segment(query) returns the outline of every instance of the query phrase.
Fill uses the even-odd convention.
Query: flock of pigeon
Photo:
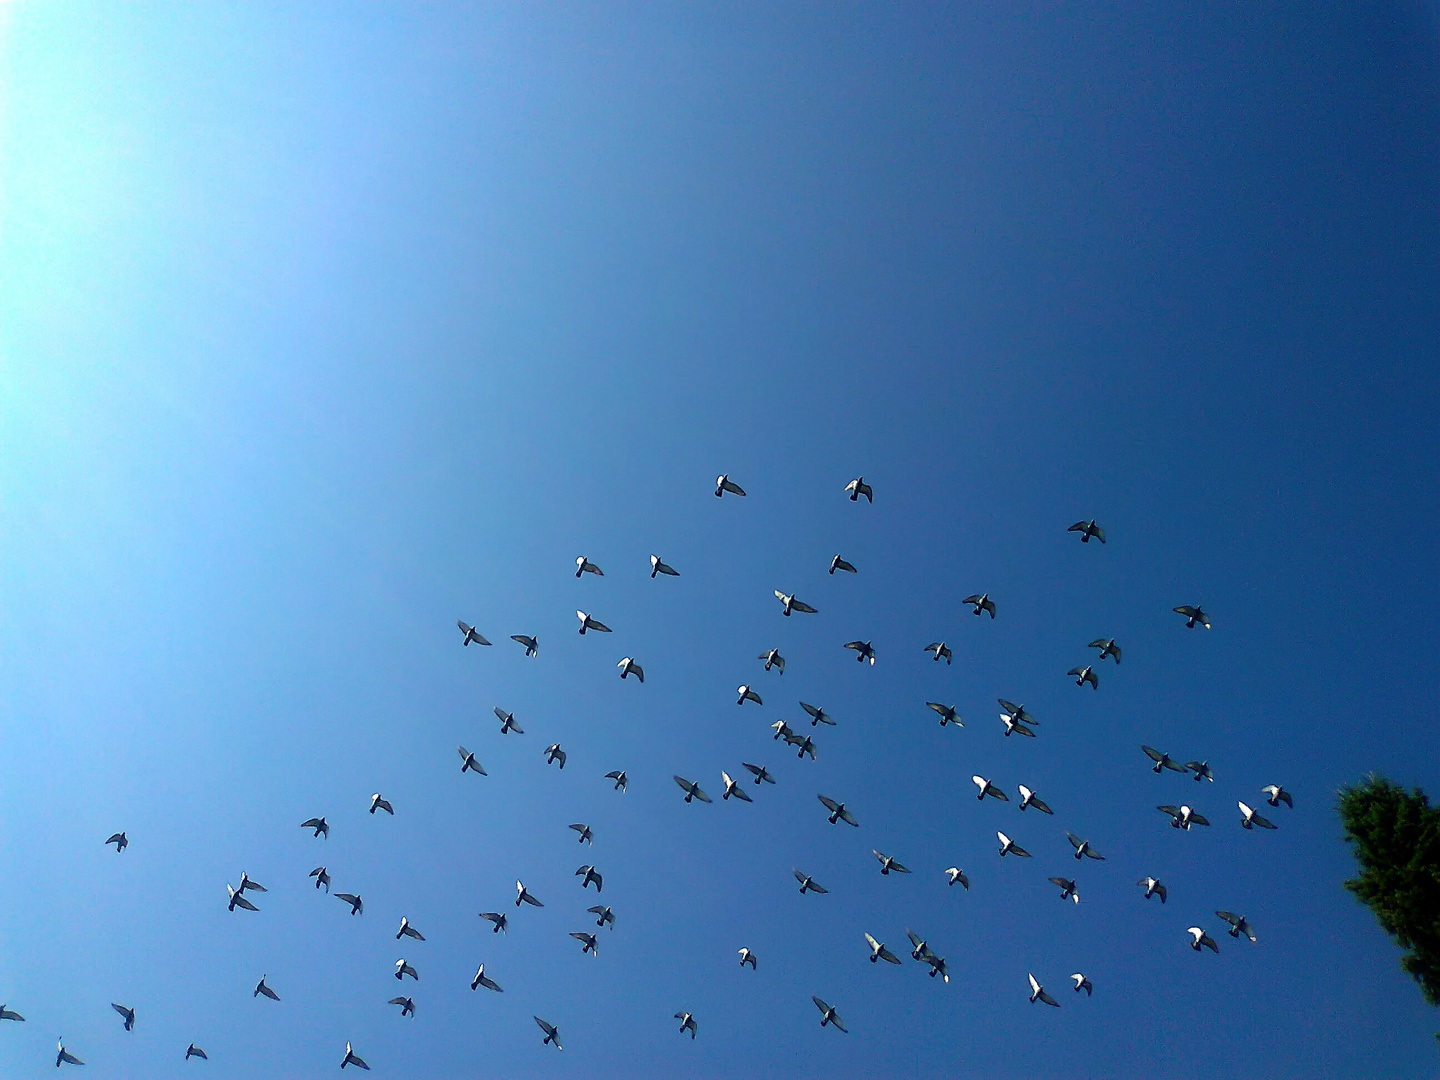
[[[1094,662],[1069,670],[1078,687],[1099,688],[1098,666],[1108,660],[1119,666],[1123,652],[1114,638],[1097,638],[1088,645],[1099,652]],[[1153,771],[1187,774],[1197,783],[1216,780],[1206,761],[1180,762],[1152,746],[1140,746]],[[1022,705],[998,698],[1004,734],[1035,738],[1039,721]],[[946,959],[933,951],[923,937],[907,929],[912,959],[928,967],[930,976],[949,982]],[[242,871],[237,886],[226,885],[229,912],[260,910],[246,894],[268,891]],[[1177,830],[1211,826],[1211,822],[1189,804],[1159,804],[1158,808]],[[784,720],[773,723],[774,738],[797,750],[797,757],[815,759],[814,737],[792,730]],[[817,796],[830,824],[860,825],[846,804],[820,792]],[[1254,929],[1242,914],[1216,910],[1232,938],[1256,941]],[[1022,784],[1017,787],[1019,809],[1054,815],[1054,811],[1034,790]],[[1276,829],[1276,825],[1243,800],[1237,803],[1243,829]],[[871,963],[902,964],[900,957],[868,932],[864,934]],[[849,1031],[835,1007],[812,994],[821,1027]],[[1009,793],[988,778],[975,774],[976,799],[1010,802]],[[790,593],[774,590],[784,616],[817,613],[817,609]],[[721,770],[721,800],[754,801],[741,782]],[[697,781],[674,775],[685,803],[714,801]],[[1200,925],[1187,927],[1190,949],[1220,952],[1216,940]],[[1188,628],[1212,628],[1209,616],[1197,605],[1175,606]],[[1075,860],[1105,860],[1091,842],[1067,831]],[[604,888],[602,874],[587,863],[574,871],[582,890],[593,886],[598,897]],[[1085,542],[1106,543],[1105,531],[1092,519],[1069,526]],[[975,616],[997,617],[996,605],[986,592],[964,598]],[[1137,880],[1145,899],[1168,900],[1167,886],[1149,874]],[[1293,796],[1278,784],[1260,789],[1269,807],[1293,807]],[[940,726],[964,724],[955,706],[933,701],[925,704],[938,715]],[[488,775],[473,751],[457,746],[461,774]],[[1061,1006],[1033,973],[1028,973],[1029,1001]],[[1062,901],[1081,902],[1073,877],[1049,876]],[[633,656],[625,656],[616,664],[620,678],[644,682],[644,670]],[[872,848],[882,875],[913,873],[891,855]],[[876,664],[876,652],[870,640],[844,643],[860,663]],[[546,1044],[562,1049],[559,1026],[538,1015],[534,1018]],[[613,632],[588,612],[576,610],[579,634]],[[610,907],[599,903],[588,908],[597,928],[615,928],[616,916]],[[873,489],[860,477],[844,486],[850,500],[873,502]],[[825,894],[828,889],[798,868],[792,869],[801,894]],[[998,856],[1031,857],[1031,853],[997,830]],[[457,619],[463,646],[492,644],[477,628]],[[503,991],[481,963],[470,984],[471,990]],[[495,707],[501,735],[525,733],[511,712]],[[837,722],[821,708],[801,701],[813,729]],[[716,479],[715,496],[746,496],[745,490],[724,474]],[[696,1038],[699,1022],[683,1008],[674,1014],[680,1033]],[[755,786],[777,782],[765,765],[743,762]],[[585,954],[598,955],[599,937],[592,931],[571,932]],[[785,672],[785,659],[774,648],[758,655],[766,671]],[[564,770],[568,755],[556,742],[543,750],[545,762]],[[339,1068],[371,1069],[347,1041]],[[479,912],[496,934],[507,931],[509,918],[503,911]],[[545,906],[517,879],[514,907]],[[948,886],[971,887],[964,869],[954,865],[942,871]],[[63,1035],[57,1042],[56,1066],[85,1063],[65,1045]],[[354,916],[363,914],[364,903],[359,893],[334,892]],[[395,962],[393,977],[418,981],[417,968],[402,956]],[[327,818],[318,815],[300,823],[317,838],[329,836]],[[111,1004],[128,1032],[136,1025],[136,1009],[118,1002]],[[523,647],[526,657],[537,656],[540,644],[535,636],[514,633],[510,638]],[[425,936],[403,916],[395,938],[424,942]],[[404,1018],[415,1015],[414,998],[401,994],[388,1000]],[[315,888],[330,893],[331,876],[322,864],[309,872]],[[1095,988],[1083,971],[1069,975],[1073,991],[1090,996]],[[604,576],[601,567],[579,555],[574,576]],[[680,576],[677,570],[652,553],[650,576]],[[951,649],[938,640],[923,647],[937,661],[952,662]],[[262,974],[251,995],[278,1002],[280,997]],[[737,689],[737,705],[763,702],[755,688],[743,683]],[[391,803],[378,792],[370,798],[369,813],[396,813]],[[625,769],[605,773],[617,792],[625,792],[630,781]],[[594,831],[585,823],[570,824],[582,846],[593,842]],[[740,967],[758,968],[758,959],[748,946],[738,949]],[[836,554],[828,572],[856,573],[856,567]],[[104,841],[123,853],[130,841],[122,830]],[[0,1004],[0,1021],[24,1022],[24,1015]],[[183,1058],[208,1060],[206,1052],[192,1041]]]

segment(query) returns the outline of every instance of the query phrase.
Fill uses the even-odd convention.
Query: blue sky
[[[1334,810],[1336,788],[1373,770],[1436,791],[1437,299],[1436,21],[1421,7],[833,7],[12,6],[0,9],[0,998],[29,1018],[0,1032],[0,1063],[10,1075],[48,1075],[59,1034],[97,1076],[282,1075],[336,1068],[348,1039],[380,1075],[617,1075],[890,1076],[960,1068],[994,1077],[1171,1075],[1428,1076],[1437,1023],[1371,915],[1340,889],[1352,869]],[[768,763],[779,781],[749,804],[683,805],[672,772],[718,788],[745,760]],[[949,959],[951,984],[865,960],[867,930],[898,951],[908,926]],[[593,960],[567,934],[594,924],[573,868],[594,862],[619,921]],[[838,717],[803,763],[769,738],[803,698]],[[1243,832],[1234,805],[1275,780],[1296,794],[1274,833]],[[1065,679],[1093,637],[1115,635],[1126,651],[1093,692]],[[1040,791],[1056,818],[973,798],[975,772]],[[1141,742],[1212,763],[1215,785],[1149,773]],[[1037,740],[1003,739],[994,699],[1022,700],[1041,721]],[[245,870],[268,887],[259,914],[226,912],[224,885]],[[413,1021],[388,1004],[399,956],[418,967]],[[366,904],[354,918],[305,877],[319,863]],[[1214,827],[1179,834],[1153,806],[1192,799]],[[1221,937],[1216,907],[1245,912],[1260,943]],[[828,826],[817,791],[847,800],[861,827]],[[797,590],[820,614],[782,619],[773,589]],[[836,1005],[851,1034],[820,1030],[811,993]],[[1107,861],[1076,865],[1064,830],[1092,839]],[[994,596],[1000,618],[977,620],[958,601],[975,590]],[[1031,970],[1062,1000],[1059,1011],[1026,1004]],[[1199,601],[1215,629],[1187,631],[1171,607]],[[1110,541],[1082,546],[1064,527],[1093,515]],[[1220,938],[1218,957],[1185,948],[1194,921]],[[925,701],[954,702],[966,727],[939,729]],[[1028,862],[996,857],[996,828],[1035,852]],[[1077,876],[1083,903],[1062,904],[1047,875]],[[574,609],[593,611],[615,634],[577,636]],[[560,1025],[565,1052],[541,1046],[535,1012]],[[1165,879],[1170,903],[1142,902],[1135,879]],[[459,775],[459,743],[475,750],[490,776]],[[841,487],[862,473],[876,503],[849,504]],[[876,642],[873,669],[840,648],[856,636]],[[711,496],[720,471],[747,487],[746,500]],[[514,710],[526,734],[499,737],[495,705]],[[462,649],[457,615],[497,643]],[[615,677],[623,654],[645,665],[644,686]],[[872,846],[916,871],[882,879]],[[481,960],[505,994],[467,989]],[[510,933],[491,936],[480,910],[509,911]],[[517,876],[547,905],[514,911]],[[297,828],[312,813],[329,817],[328,842]],[[393,820],[364,812],[375,790],[395,803]],[[921,651],[937,637],[955,649],[949,668]],[[754,659],[772,646],[788,657],[783,677]],[[859,566],[854,578],[824,573],[836,551]],[[792,865],[831,889],[800,897]],[[674,1011],[695,1013],[699,1039],[678,1036]],[[563,773],[541,760],[552,740],[570,754]],[[968,870],[970,893],[943,885],[949,865]],[[755,684],[765,704],[734,706],[740,682]],[[1068,991],[1070,971],[1091,975],[1092,999]],[[682,576],[650,581],[652,551]],[[394,941],[403,914],[428,941]],[[262,972],[282,1002],[250,997]],[[108,1002],[138,1009],[127,1034]],[[577,582],[582,552],[606,571]],[[508,634],[539,635],[531,660]],[[628,769],[624,796],[601,776]]]

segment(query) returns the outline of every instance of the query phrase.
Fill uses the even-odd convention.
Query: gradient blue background
[[[1340,888],[1353,868],[1334,810],[1336,788],[1373,770],[1436,790],[1439,177],[1436,19],[1414,5],[800,6],[19,5],[0,11],[0,997],[30,1019],[0,1030],[5,1075],[49,1076],[59,1033],[97,1077],[302,1075],[336,1068],[349,1038],[379,1076],[753,1076],[1433,1076],[1439,1023],[1371,915]],[[697,777],[713,795],[744,759],[768,762],[780,780],[749,805],[684,806],[670,774]],[[950,959],[951,985],[865,960],[866,929],[898,949],[909,926]],[[620,922],[591,960],[566,933],[593,924],[572,869],[598,865]],[[803,697],[840,718],[803,764],[768,737]],[[1277,780],[1296,794],[1276,833],[1242,832],[1234,804]],[[1037,788],[1058,811],[1052,820],[973,797],[972,771]],[[1065,679],[1092,637],[1116,635],[1126,652],[1095,694]],[[1215,786],[1148,772],[1140,741],[1213,763]],[[1042,721],[1038,740],[1002,739],[994,698],[1022,699]],[[258,914],[226,912],[224,886],[245,870],[269,887]],[[355,919],[304,876],[321,861],[367,904]],[[387,1004],[399,955],[419,967],[414,1020]],[[1153,805],[1191,798],[1216,826],[1174,833]],[[1261,943],[1221,937],[1215,907],[1246,912]],[[816,791],[846,799],[862,827],[827,826]],[[821,614],[782,620],[774,588],[797,589]],[[1142,903],[1134,879],[1153,871],[1171,886],[1170,904]],[[1109,859],[1076,867],[1064,829],[1089,837]],[[836,1005],[852,1034],[819,1029],[812,992]],[[1082,547],[1064,527],[1093,515],[1111,541]],[[1076,872],[1084,903],[1061,904],[1045,876]],[[1200,601],[1214,631],[1187,631],[1170,607]],[[1028,970],[1058,994],[1061,1010],[1026,1004]],[[967,726],[940,730],[925,700],[955,701]],[[997,827],[1036,853],[1030,862],[995,857]],[[1219,936],[1219,957],[1185,948],[1192,921]],[[869,848],[893,852],[915,874],[882,879]],[[496,647],[461,649],[455,617],[475,622]],[[957,601],[983,589],[1001,617],[977,621]],[[840,644],[872,637],[880,663],[861,669]],[[560,1024],[565,1052],[542,1047],[532,1012]],[[513,709],[528,733],[500,739],[491,706]],[[610,623],[614,636],[575,634],[577,606]],[[455,744],[476,750],[490,777],[460,776]],[[863,472],[876,504],[851,505],[840,488]],[[571,755],[563,773],[543,766],[541,747],[558,739]],[[745,501],[711,496],[721,470],[748,488]],[[477,911],[510,911],[510,934],[492,937]],[[789,672],[764,675],[754,655],[777,645]],[[645,686],[615,678],[623,654],[646,666]],[[514,912],[516,876],[548,905]],[[296,828],[311,813],[330,817],[328,843]],[[468,991],[480,960],[506,993]],[[937,636],[956,650],[948,669],[920,651]],[[737,683],[755,683],[766,704],[735,708]],[[394,819],[365,814],[373,790],[394,800]],[[832,889],[801,898],[792,864]],[[696,1042],[675,1033],[677,1008],[699,1018]],[[943,886],[952,863],[971,873],[971,893]],[[650,581],[651,551],[684,576]],[[622,797],[600,775],[620,766],[633,782]],[[1093,999],[1069,992],[1072,970],[1092,976]],[[591,850],[564,827],[583,819],[597,831]],[[133,843],[119,857],[101,841],[123,827]],[[393,941],[402,914],[429,940]],[[263,972],[283,1003],[251,999]],[[826,577],[837,550],[861,573]],[[574,580],[580,552],[607,576]],[[125,1034],[110,1000],[139,1009]],[[506,637],[539,634],[535,660]],[[212,1060],[180,1061],[192,1039]]]

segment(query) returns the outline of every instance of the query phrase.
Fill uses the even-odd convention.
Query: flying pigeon
[[[199,1048],[192,1041],[188,1047],[185,1056],[185,1060],[189,1060],[193,1056],[204,1060],[208,1060],[208,1056],[203,1049]]]
[[[1193,950],[1199,952],[1202,948],[1208,948],[1218,954],[1218,945],[1201,927],[1193,926],[1186,929],[1191,938],[1190,946]]]
[[[875,662],[875,652],[870,642],[856,640],[845,643],[844,648],[854,650],[857,654],[856,661],[862,663],[867,661],[873,666]]]
[[[372,797],[369,809],[369,813],[374,815],[377,810],[382,810],[388,813],[392,816],[394,815],[393,807],[390,802],[382,797],[380,793],[374,793]]]
[[[534,1016],[535,1021],[541,1029],[545,1036],[542,1042],[542,1046],[546,1043],[553,1043],[557,1050],[563,1049],[559,1040],[559,1031],[557,1027],[549,1023],[538,1016]]]
[[[1242,827],[1248,830],[1258,827],[1266,829],[1276,829],[1275,825],[1259,814],[1241,800],[1238,804],[1242,817],[1241,822]]]
[[[829,574],[833,576],[837,570],[852,573],[857,573],[856,567],[836,553],[829,564]]]
[[[128,838],[125,832],[118,832],[110,836],[105,842],[106,845],[115,844],[117,854],[124,850],[128,845]]]
[[[248,878],[248,874],[242,870],[240,882],[235,891],[240,892],[251,891],[258,892],[268,892],[266,888],[253,880]]]
[[[935,702],[927,702],[927,706],[940,716],[939,724],[943,727],[951,723],[960,727],[964,726],[960,715],[954,706]]]
[[[1171,609],[1176,613],[1180,614],[1186,618],[1186,628],[1194,628],[1197,624],[1211,630],[1211,623],[1208,617],[1200,606],[1182,605]]]
[[[792,733],[786,736],[787,743],[797,747],[797,758],[802,758],[808,753],[813,761],[815,757],[815,747],[812,738],[808,736],[802,738]]]
[[[911,958],[923,962],[929,957],[934,955],[927,942],[919,935],[908,929],[906,933],[912,944]]]
[[[1023,704],[1017,705],[1004,699],[997,699],[1004,713],[1020,724],[1038,726],[1038,721],[1028,712]]]
[[[650,556],[651,568],[651,578],[654,579],[657,574],[664,574],[668,576],[679,576],[678,571],[661,560],[659,556],[653,554]]]
[[[0,1003],[0,1021],[25,1022],[25,1017],[17,1012],[9,1009],[6,1005]]]
[[[492,710],[501,723],[500,734],[504,735],[510,732],[521,734],[525,732],[515,721],[513,712],[503,710],[497,706]]]
[[[863,476],[852,480],[846,485],[844,490],[849,494],[850,501],[856,502],[860,496],[866,497],[868,502],[873,503],[873,491],[870,485],[865,484]]]
[[[1081,972],[1072,973],[1070,977],[1074,983],[1073,990],[1078,993],[1082,990],[1086,993],[1087,997],[1093,995],[1093,986],[1090,980]]]
[[[937,662],[943,658],[949,666],[952,662],[952,651],[944,641],[937,641],[929,644],[922,650],[933,654],[933,659]]]
[[[133,1029],[135,1021],[135,1012],[133,1008],[117,1003],[112,1003],[112,1008],[123,1017],[124,1026],[124,1030],[129,1031]]]
[[[1070,526],[1067,531],[1081,533],[1081,543],[1088,543],[1092,537],[1099,540],[1103,545],[1106,541],[1104,531],[1096,523],[1095,518],[1087,521],[1078,521]]]
[[[318,891],[323,886],[328,894],[331,880],[327,867],[321,866],[311,871],[308,876],[316,878],[315,886]]]
[[[695,783],[674,774],[673,778],[685,793],[685,802],[689,803],[694,799],[707,803],[711,803],[712,799]]]
[[[350,905],[352,915],[363,914],[363,901],[359,895],[344,893],[335,893],[334,897]]]
[[[593,843],[593,831],[587,824],[581,823],[574,823],[569,826],[570,829],[575,831],[579,834],[577,842],[587,844]]]
[[[939,976],[943,982],[948,984],[949,977],[945,958],[938,956],[932,952],[922,957],[922,961],[928,964],[931,969],[928,975],[932,978]]]
[[[242,890],[232,888],[227,884],[227,892],[229,897],[228,906],[228,910],[232,912],[238,907],[251,911],[259,911],[258,907],[249,900],[243,896]]]
[[[1045,814],[1053,815],[1053,810],[1042,800],[1036,794],[1033,790],[1022,784],[1017,787],[1021,798],[1019,809],[1023,811],[1031,806]]]
[[[603,572],[599,566],[589,561],[588,558],[582,555],[576,558],[576,568],[575,576],[578,580],[585,573],[590,573],[597,576],[604,576]]]
[[[475,627],[457,618],[457,625],[463,636],[462,644],[466,646],[473,643],[483,646],[489,646],[493,644],[477,631]]]
[[[757,658],[764,661],[765,670],[768,671],[774,668],[778,670],[779,674],[783,675],[785,666],[785,660],[779,653],[777,649],[770,649],[765,654],[760,654]]]
[[[1152,771],[1158,774],[1164,769],[1183,773],[1187,771],[1183,765],[1173,759],[1166,753],[1142,744],[1141,749],[1154,763]]]
[[[988,593],[970,595],[961,602],[972,606],[972,614],[978,617],[983,613],[987,612],[993,620],[996,616],[996,608],[994,602],[988,597]]]
[[[788,743],[795,734],[785,721],[781,720],[773,723],[770,726],[775,733],[773,737],[777,740],[784,738]]]
[[[1060,888],[1060,899],[1065,900],[1072,900],[1077,906],[1080,901],[1074,880],[1061,877],[1052,876],[1048,880]]]
[[[812,727],[822,723],[832,726],[836,724],[835,720],[831,717],[822,709],[806,703],[802,701],[799,703],[804,711],[812,717]]]
[[[595,619],[588,614],[577,609],[576,613],[577,617],[580,621],[579,632],[582,636],[589,630],[600,632],[609,633],[613,632],[609,627]]]
[[[1257,940],[1252,928],[1244,916],[1225,911],[1216,910],[1216,915],[1230,925],[1229,935],[1237,939],[1242,935],[1249,939],[1252,943]]]
[[[728,474],[722,474],[716,479],[715,497],[722,497],[727,492],[742,497],[746,495],[744,490],[728,478]]]
[[[1188,830],[1193,825],[1209,826],[1209,821],[1204,816],[1199,814],[1187,805],[1176,806],[1167,804],[1158,806],[1157,809],[1171,816],[1171,826],[1178,829]]]
[[[578,868],[574,876],[582,876],[582,890],[593,882],[595,885],[597,893],[603,892],[603,880],[601,875],[595,870],[593,866],[586,864]]]
[[[565,752],[558,743],[550,745],[543,751],[547,764],[558,764],[558,767],[563,770],[567,757]]]
[[[1164,884],[1152,876],[1148,876],[1137,881],[1137,885],[1144,888],[1144,899],[1148,900],[1153,896],[1158,896],[1163,906],[1168,898],[1168,890]]]
[[[1117,665],[1121,662],[1121,649],[1116,643],[1114,638],[1108,639],[1097,639],[1091,642],[1088,647],[1099,649],[1099,661],[1108,658],[1112,658]]]
[[[65,1063],[80,1065],[84,1065],[83,1061],[68,1051],[64,1045],[63,1038],[57,1042],[57,1047],[56,1068]]]
[[[262,975],[262,979],[256,985],[252,993],[252,997],[264,996],[274,1001],[278,1002],[282,999],[266,984],[266,976]]]
[[[396,936],[396,941],[403,937],[407,937],[421,941],[426,941],[425,937],[410,924],[407,917],[402,916]]]
[[[754,701],[757,704],[764,704],[759,694],[746,684],[741,684],[737,689],[737,705],[743,705],[746,700]]]
[[[462,760],[462,774],[468,771],[474,772],[482,776],[489,775],[472,753],[462,746],[457,746],[457,750]]]
[[[1270,784],[1261,789],[1262,793],[1266,795],[1268,804],[1272,807],[1276,807],[1280,802],[1284,802],[1287,806],[1293,809],[1293,797],[1281,785]]]
[[[313,817],[300,824],[302,828],[313,828],[315,837],[323,836],[328,839],[329,826],[324,817]]]
[[[957,883],[961,884],[967,891],[970,889],[968,878],[964,871],[956,866],[946,869],[945,873],[947,877],[947,884],[951,886]]]
[[[626,656],[617,663],[617,667],[620,672],[620,676],[622,680],[626,678],[630,675],[634,675],[640,683],[644,683],[644,672],[640,665],[634,661],[633,657]]]
[[[418,981],[418,974],[415,968],[404,958],[400,958],[395,963],[395,969],[394,976],[397,981],[403,980],[404,975],[409,975],[414,980]]]
[[[817,798],[829,812],[829,824],[835,825],[839,819],[851,825],[858,827],[858,822],[846,808],[844,802],[838,802],[820,793]]]
[[[582,955],[587,953],[598,958],[598,940],[596,936],[588,932],[571,932],[569,936],[581,942],[582,946]]]
[[[508,932],[508,918],[504,913],[494,912],[481,912],[478,916],[492,923],[492,933]]]
[[[775,780],[766,767],[762,766],[758,766],[750,763],[742,763],[746,769],[752,773],[754,777],[754,783],[758,785],[763,782],[767,782],[771,784],[775,784]]]
[[[977,801],[982,801],[987,795],[1000,801],[1009,801],[1005,792],[986,778],[975,774],[972,779],[978,790]]]
[[[370,1067],[359,1055],[355,1054],[350,1043],[347,1040],[346,1047],[346,1052],[341,1064],[342,1070],[348,1066],[352,1065],[363,1070],[369,1071]]]
[[[536,907],[544,907],[544,904],[528,891],[521,881],[517,880],[516,885],[517,893],[515,904],[517,908],[523,903]],[[497,928],[504,928],[497,924]]]
[[[753,952],[747,947],[743,947],[737,951],[740,958],[740,965],[742,968],[748,964],[754,970],[758,970],[756,958]]]
[[[692,1015],[688,1012],[681,1011],[674,1014],[674,1018],[682,1020],[679,1029],[682,1034],[688,1029],[693,1041],[697,1032],[697,1025]]]
[[[413,1018],[415,1010],[413,1000],[411,997],[398,996],[390,999],[388,1003],[401,1006],[401,1017],[409,1016]]]
[[[1187,763],[1185,767],[1193,773],[1193,779],[1197,782],[1204,780],[1214,782],[1213,772],[1206,761],[1192,761]]]
[[[817,613],[817,609],[797,599],[794,594],[786,594],[778,590],[773,590],[775,597],[781,601],[783,610],[782,614],[788,617],[794,612],[809,613]]]
[[[534,636],[518,634],[516,635],[511,635],[511,639],[519,643],[524,647],[526,657],[534,657],[538,651],[538,639]]]
[[[869,959],[873,963],[883,960],[892,964],[898,965],[902,962],[882,943],[867,932],[863,935],[870,948],[871,952]]]
[[[1038,1000],[1052,1006],[1059,1007],[1059,1003],[1048,994],[1032,973],[1027,975],[1031,989],[1029,1000],[1032,1005]]]
[[[589,913],[597,915],[597,926],[602,927],[607,926],[613,931],[615,924],[615,917],[610,907],[601,905],[597,905],[586,909]]]
[[[808,891],[823,894],[829,891],[816,882],[809,876],[792,867],[792,872],[796,880],[800,882],[800,892],[802,896]]]
[[[732,795],[742,801],[753,802],[753,800],[736,781],[731,778],[728,773],[722,770],[722,781],[725,787],[721,798],[727,801]]]
[[[843,1032],[849,1033],[835,1009],[817,996],[812,995],[812,1000],[823,1015],[819,1026],[824,1027],[828,1024]]]
[[[1087,857],[1091,859],[1103,861],[1105,857],[1099,854],[1089,845],[1088,841],[1082,840],[1067,830],[1066,834],[1067,838],[1074,848],[1074,858],[1078,860]]]
[[[1037,734],[1014,716],[1003,713],[999,716],[1005,727],[1005,736],[1008,737],[1012,734],[1019,734],[1034,738]]]
[[[884,854],[877,850],[872,849],[872,854],[881,862],[881,873],[888,876],[892,872],[908,874],[912,872],[892,857]]]
[[[1002,857],[1008,854],[1012,854],[1021,857],[1030,857],[1030,853],[1016,844],[1003,832],[997,831],[996,836],[1000,843],[999,853]]]
[[[479,967],[471,983],[472,992],[482,986],[495,992],[503,992],[502,986],[486,975],[483,962]]]
[[[1076,685],[1082,687],[1088,682],[1094,689],[1098,689],[1098,678],[1092,666],[1088,665],[1070,669],[1067,674],[1076,678]]]
[[[614,781],[614,789],[621,792],[625,792],[628,786],[628,777],[626,771],[622,770],[613,770],[605,774],[605,778]]]

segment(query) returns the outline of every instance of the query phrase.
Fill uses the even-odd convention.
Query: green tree
[[[1345,882],[1345,886],[1372,910],[1380,923],[1406,951],[1401,966],[1420,984],[1429,1003],[1440,1006],[1440,809],[1432,808],[1422,790],[1405,791],[1402,787],[1373,774],[1362,783],[1341,789],[1339,809],[1347,840],[1352,845],[1360,870],[1358,876]]]

